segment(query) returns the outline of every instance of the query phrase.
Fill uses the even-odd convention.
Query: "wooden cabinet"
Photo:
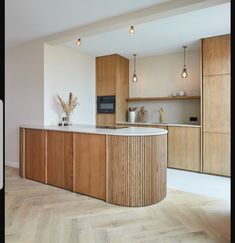
[[[174,127],[170,126],[172,127],[168,127],[168,167],[188,170],[200,172],[200,128],[194,127]]]
[[[46,159],[45,154],[46,156],[45,137],[45,131],[41,130],[33,129],[27,129],[24,131],[21,130],[21,133],[25,133],[24,134],[24,140],[21,147],[24,151],[24,156],[22,153],[22,157],[24,157],[24,161],[22,161],[23,165],[25,168],[25,178],[31,179],[37,181],[45,183],[45,163]],[[22,134],[21,139],[23,139],[23,134]]]
[[[221,175],[230,176],[230,172],[231,168],[230,163],[231,158],[230,157],[231,152],[230,149],[230,134],[220,133],[209,133],[205,132],[204,135],[204,139],[203,144],[204,142],[203,151],[204,157],[203,170],[204,172],[209,173]]]
[[[202,40],[203,62],[203,74],[204,76],[209,75],[215,75],[230,74],[230,67],[231,49],[230,45],[231,45],[230,35],[222,35],[224,36],[219,36],[207,38]]]
[[[116,102],[115,106],[116,114],[101,114],[103,113],[97,114],[96,121],[97,125],[115,125],[117,122],[126,120],[127,104],[126,98],[128,98],[129,94],[129,59],[123,57],[117,54],[110,55],[97,57],[96,58],[96,96],[105,96],[116,95]]]
[[[230,133],[230,89],[230,75],[220,75],[216,76],[208,76],[204,77],[203,82],[203,132],[213,132]]]
[[[116,94],[116,55],[110,55],[106,56],[96,57],[96,92],[97,96],[114,95]]]
[[[75,178],[74,179],[75,191],[80,193],[101,199],[106,200],[106,139],[105,135],[88,134],[84,134],[74,133],[74,137],[75,141],[74,145],[75,157],[75,165],[74,170],[75,168],[74,174]]]
[[[71,190],[73,189],[73,133],[67,132],[47,131],[47,183],[51,185],[59,187],[64,189]]]
[[[230,64],[230,35],[226,35],[202,39],[203,74],[202,83],[202,88],[203,126],[203,172],[207,173],[230,176],[230,135],[231,131],[230,116],[231,110],[230,103],[231,97],[230,93],[231,87]]]

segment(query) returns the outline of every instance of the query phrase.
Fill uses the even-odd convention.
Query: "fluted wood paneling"
[[[124,206],[144,206],[156,203],[162,200],[166,195],[166,178],[167,156],[167,135],[153,136],[108,136],[108,149],[107,153],[108,159],[107,158],[108,166],[108,190],[107,201],[116,204]]]

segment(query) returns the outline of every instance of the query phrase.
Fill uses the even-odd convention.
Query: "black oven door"
[[[115,113],[115,96],[97,96],[97,113]]]

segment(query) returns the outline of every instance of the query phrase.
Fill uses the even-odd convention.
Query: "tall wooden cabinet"
[[[107,114],[97,113],[96,120],[97,125],[114,125],[118,122],[126,121],[126,114],[128,105],[126,99],[129,95],[129,59],[123,57],[117,54],[113,54],[111,55],[96,57],[96,96],[111,96],[116,95],[116,112],[111,114]]]
[[[230,132],[231,134],[230,125],[230,115],[231,111],[230,104],[230,86],[231,82],[230,71],[230,35],[225,35],[208,38],[202,40],[202,51],[203,75],[202,80],[203,100],[202,98],[203,110],[203,172],[207,173],[230,176]]]

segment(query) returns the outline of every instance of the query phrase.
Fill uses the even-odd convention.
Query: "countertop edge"
[[[132,127],[116,129],[115,130],[111,129],[107,129],[95,128],[95,126],[85,125],[81,125],[65,126],[67,127],[61,126],[53,126],[33,125],[28,125],[22,124],[18,127],[21,128],[30,129],[34,129],[54,131],[82,133],[95,134],[107,135],[114,136],[157,136],[166,134],[169,132],[165,129],[159,128],[146,128]]]

